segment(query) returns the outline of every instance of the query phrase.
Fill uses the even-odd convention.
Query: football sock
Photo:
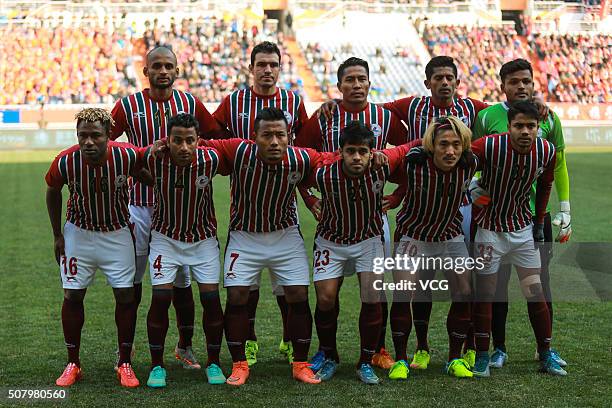
[[[508,311],[508,302],[494,302],[492,305],[492,313],[491,332],[493,343],[493,348],[498,348],[505,352],[505,343],[506,323]]]
[[[83,301],[75,301],[64,298],[61,312],[63,332],[68,354],[68,363],[74,363],[80,367],[80,361],[79,356],[81,332],[84,322],[84,308]]]
[[[489,344],[491,327],[491,313],[492,306],[491,302],[475,302],[473,305],[474,309],[473,318],[475,343],[476,345],[476,350],[480,352],[488,352],[489,348]]]
[[[171,289],[157,289],[153,288],[152,293],[152,299],[147,318],[147,328],[149,345],[152,361],[152,367],[159,366],[163,366],[163,357],[165,340],[169,324],[168,312],[172,299],[173,294]]]
[[[361,348],[359,364],[364,363],[370,364],[373,356],[376,351],[376,347],[379,341],[382,321],[381,303],[363,303],[362,301],[359,319],[359,327]]]
[[[194,331],[195,307],[191,285],[185,288],[173,287],[173,295],[172,302],[175,309],[177,326],[179,335],[178,347],[184,349],[187,347],[192,345],[192,340]]]
[[[424,350],[429,351],[428,340],[428,325],[432,307],[432,301],[419,302],[413,301],[412,306],[413,322],[417,339],[417,350]]]
[[[551,330],[550,315],[545,301],[541,300],[542,301],[528,302],[528,311],[530,322],[536,338],[538,351],[540,353],[549,349],[551,340]]]
[[[337,325],[337,318],[335,308],[327,311],[323,311],[317,306],[315,310],[315,325],[319,342],[319,350],[323,351],[327,358],[338,360],[338,355],[336,347]]]
[[[468,330],[470,323],[470,303],[466,302],[452,302],[449,311],[447,318],[447,330],[449,338],[449,361],[456,358],[460,358],[461,354],[461,349],[466,339]]]
[[[412,320],[410,302],[406,301],[393,301],[390,312],[390,323],[393,343],[396,355],[396,361],[403,360],[407,361],[407,356],[406,352],[408,339],[412,328]]]
[[[386,336],[386,330],[387,326],[389,309],[388,308],[388,303],[386,297],[383,291],[382,294],[383,298],[380,303],[381,307],[381,315],[382,319],[381,324],[380,335],[377,344],[377,349],[376,347],[377,352],[384,348],[385,348]]]
[[[276,296],[276,300],[281,314],[283,331],[283,342],[290,342],[290,337],[288,327],[288,323],[287,319],[288,313],[288,305],[284,295]]]
[[[206,367],[213,363],[220,365],[219,356],[221,348],[224,326],[223,317],[223,313],[220,301],[219,292],[216,290],[207,292],[200,292],[200,299],[203,309],[202,323],[206,341],[207,354],[208,358]]]
[[[116,302],[115,309],[115,320],[117,328],[119,351],[119,358],[118,365],[125,363],[131,363],[131,356],[132,346],[134,339],[136,323],[136,313],[137,307],[134,301],[127,303],[122,303]]]
[[[312,331],[312,315],[308,301],[301,301],[303,302],[288,303],[288,318],[289,330],[294,351],[294,361],[299,362],[307,361],[308,351],[310,346]]]
[[[467,335],[464,345],[463,351],[466,352],[470,349],[472,350],[476,350],[474,335],[474,311],[475,309],[473,301],[470,305],[470,321],[468,326]]]
[[[246,305],[233,305],[226,302],[225,316],[224,323],[226,340],[233,362],[246,361],[245,350],[245,344],[248,333],[248,314]]]
[[[249,326],[249,331],[247,339],[250,340],[257,341],[257,337],[255,332],[256,314],[259,298],[260,293],[258,288],[254,290],[250,290],[247,303],[248,318]]]

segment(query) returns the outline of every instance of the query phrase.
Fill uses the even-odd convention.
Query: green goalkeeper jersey
[[[569,201],[569,181],[567,175],[567,170],[563,152],[565,147],[562,127],[558,115],[551,111],[546,120],[540,122],[537,136],[544,138],[554,145],[557,153],[557,161],[555,167],[555,186],[559,201]],[[503,102],[489,107],[479,112],[474,125],[472,139],[475,140],[486,135],[497,134],[508,132],[508,123],[507,112],[509,108],[507,103]],[[530,203],[532,214],[535,214],[535,196],[536,182],[532,186]]]

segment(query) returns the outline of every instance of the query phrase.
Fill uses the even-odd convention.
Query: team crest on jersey
[[[373,186],[373,190],[375,193],[379,193],[383,189],[384,185],[384,182],[380,180],[374,182]]]
[[[291,125],[293,121],[293,117],[290,112],[286,111],[283,111],[285,118],[286,119],[288,124]]]
[[[127,177],[124,175],[119,175],[115,180],[115,187],[118,188],[122,187],[127,181]]]
[[[205,175],[201,175],[196,179],[195,184],[198,189],[205,189],[209,183],[210,179],[206,176]]]
[[[470,182],[471,184],[471,179],[466,179],[462,185],[462,189],[461,190],[462,192],[466,192],[469,188]]]
[[[374,137],[379,138],[382,133],[382,129],[380,125],[376,124],[372,124],[371,123],[370,128],[374,135]]]
[[[543,132],[542,128],[538,128],[537,135],[538,139],[539,138],[543,137]]]
[[[468,116],[462,116],[458,118],[468,127],[470,127],[470,121]]]
[[[301,179],[301,174],[298,172],[290,172],[288,175],[288,180],[290,184],[294,184],[298,183]]]

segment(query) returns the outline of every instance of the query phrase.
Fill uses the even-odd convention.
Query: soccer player
[[[498,268],[502,258],[516,267],[522,292],[527,300],[530,320],[537,342],[537,349],[541,363],[541,371],[555,375],[567,375],[566,371],[560,367],[550,350],[551,330],[550,317],[540,278],[540,255],[534,242],[544,242],[544,219],[554,175],[555,161],[555,150],[552,144],[543,138],[537,137],[539,113],[534,105],[527,101],[517,101],[509,106],[508,113],[509,132],[480,138],[472,144],[472,149],[482,166],[482,177],[479,183],[490,195],[490,204],[474,215],[478,227],[474,244],[476,252],[485,262],[483,268],[477,270],[476,298],[474,317],[474,332],[477,350],[474,375],[487,378],[490,374],[488,349],[491,326],[491,302],[495,295]],[[533,217],[529,204],[531,186],[537,179],[535,213]]]
[[[370,163],[376,140],[371,128],[357,121],[350,121],[340,132],[339,147],[340,159],[316,169],[305,183],[309,187],[315,187],[322,193],[320,222],[317,227],[314,249],[314,280],[317,297],[318,329],[320,345],[319,352],[324,354],[325,360],[317,372],[317,377],[324,381],[331,379],[336,371],[339,359],[336,347],[337,316],[335,310],[335,303],[338,298],[344,266],[349,261],[353,261],[359,280],[362,301],[359,322],[359,329],[361,340],[361,352],[357,371],[358,379],[367,384],[378,384],[380,380],[373,371],[371,364],[379,339],[382,322],[380,295],[374,288],[374,281],[379,278],[372,272],[374,258],[384,258],[382,201],[384,184],[389,175],[403,161],[403,157],[408,150],[408,146],[384,151],[389,157],[389,164],[375,169]]]
[[[402,182],[405,195],[402,207],[397,215],[396,239],[399,239],[396,256],[427,257],[433,259],[453,259],[455,268],[447,269],[440,265],[430,269],[423,267],[394,271],[394,282],[411,281],[416,284],[413,305],[427,297],[427,293],[422,289],[418,281],[425,282],[434,278],[436,269],[442,269],[450,285],[452,302],[447,319],[447,330],[449,338],[449,354],[445,372],[456,377],[471,377],[470,365],[461,355],[461,349],[466,338],[470,322],[470,303],[471,287],[470,270],[464,265],[469,256],[464,240],[462,228],[463,217],[460,210],[467,187],[476,170],[477,162],[470,150],[471,132],[461,120],[452,116],[437,119],[428,126],[420,147],[411,149],[406,156],[405,166],[391,176],[391,180]],[[392,335],[396,353],[396,362],[389,372],[389,378],[394,380],[407,379],[409,372],[406,349],[412,325],[411,306],[411,290],[395,290],[390,316]]]
[[[293,139],[308,119],[302,98],[294,92],[276,87],[281,67],[281,53],[277,45],[269,41],[265,41],[255,46],[251,52],[249,70],[253,77],[253,86],[247,89],[237,90],[226,96],[212,115],[222,127],[227,128],[232,135],[237,138],[249,139],[254,133],[254,121],[260,110],[266,107],[277,107],[283,111],[287,120],[290,144],[293,144]],[[250,327],[248,339],[245,346],[248,365],[256,364],[259,347],[255,330],[256,311],[259,298],[259,282],[250,289],[248,309]],[[283,325],[283,337],[279,345],[279,350],[291,363],[293,352],[293,348],[289,337],[287,323],[287,305],[282,288],[272,281],[273,291],[281,313]]]
[[[129,226],[128,176],[140,176],[138,154],[135,149],[109,140],[112,121],[111,115],[105,110],[97,108],[86,108],[76,115],[78,144],[63,151],[55,159],[45,177],[48,187],[46,195],[46,201],[54,237],[54,251],[64,289],[64,298],[62,308],[62,323],[65,342],[68,352],[68,363],[63,373],[56,381],[57,386],[68,387],[83,377],[79,356],[81,333],[84,322],[84,308],[83,301],[88,287],[93,281],[96,270],[101,269],[112,288],[116,303],[115,320],[117,326],[119,357],[117,375],[123,387],[137,387],[139,383],[132,368],[130,355],[134,336],[136,320],[136,305],[134,299],[135,258],[133,241]],[[61,227],[62,189],[63,185],[68,185],[69,191],[66,218],[63,233]]]
[[[143,73],[149,80],[150,87],[117,101],[112,111],[114,122],[110,139],[115,140],[125,132],[130,143],[139,147],[146,147],[158,140],[167,136],[169,119],[180,112],[186,112],[195,116],[199,124],[200,134],[204,137],[217,137],[224,133],[201,102],[194,95],[172,88],[178,73],[177,60],[173,50],[164,46],[157,46],[147,53]],[[130,193],[130,220],[134,225],[136,241],[136,262],[135,293],[137,305],[142,298],[142,280],[146,269],[151,229],[151,218],[155,199],[152,187],[135,182]],[[176,311],[179,340],[175,351],[176,357],[185,368],[200,369],[192,350],[192,343],[195,309],[189,271],[186,267],[183,272],[177,275],[177,280],[174,284],[172,301]]]
[[[560,205],[560,211],[551,222],[551,218],[548,208],[544,219],[544,233],[546,245],[540,246],[542,288],[545,294],[550,315],[551,325],[553,320],[549,270],[549,264],[552,257],[552,224],[561,227],[555,240],[562,243],[568,241],[572,232],[571,225],[569,194],[569,177],[564,152],[564,139],[561,123],[556,113],[550,111],[545,120],[540,120],[537,136],[545,139],[554,145],[556,154],[554,174],[555,187]],[[534,92],[533,71],[530,63],[523,59],[517,59],[506,63],[500,68],[501,88],[506,97],[506,101],[487,108],[479,113],[474,128],[473,138],[477,139],[487,135],[504,133],[508,131],[508,119],[507,114],[510,104],[522,100],[531,100]],[[505,342],[505,329],[508,310],[507,294],[512,265],[502,264],[498,273],[497,292],[492,308],[492,334],[494,351],[491,356],[491,368],[502,368],[508,357]],[[563,360],[555,349],[551,347],[551,353],[559,365],[564,367],[568,364]],[[536,186],[534,183],[531,190],[530,207],[532,212],[535,216],[535,192]]]
[[[153,287],[151,304],[147,318],[147,326],[152,365],[147,385],[155,388],[166,387],[166,372],[163,362],[164,343],[168,327],[168,311],[172,298],[172,289],[178,272],[182,270],[183,265],[190,267],[199,288],[200,299],[203,309],[202,321],[205,335],[208,358],[205,371],[210,384],[223,384],[226,380],[220,367],[219,357],[223,332],[223,316],[218,289],[220,268],[219,245],[216,235],[216,223],[212,193],[212,179],[217,172],[226,172],[217,152],[212,148],[198,147],[199,124],[189,113],[180,113],[167,121],[169,154],[154,158],[149,147],[144,153],[144,165],[155,180],[155,204],[153,213],[149,260],[151,280]]]
[[[352,56],[340,65],[337,72],[338,82],[337,86],[342,95],[342,100],[328,118],[324,115],[313,115],[294,141],[296,146],[308,147],[325,152],[334,152],[340,148],[340,134],[349,122],[356,120],[370,127],[373,133],[376,149],[384,149],[388,142],[395,145],[405,143],[406,137],[406,130],[398,118],[390,111],[367,100],[370,86],[368,62]],[[394,362],[384,346],[385,342],[388,311],[386,299],[383,299],[383,327],[377,347],[377,351],[372,360],[373,364],[384,369],[389,369]],[[320,217],[321,201],[311,194],[307,199],[306,194],[302,194],[305,198],[305,202],[318,220]],[[324,350],[320,350],[313,357],[311,362],[315,371],[319,370],[326,359]],[[315,323],[319,338],[327,335],[322,332],[330,330],[326,325],[321,325],[319,317],[321,311],[317,309],[315,313]],[[389,226],[385,215],[384,216],[385,244],[387,255],[391,254]],[[339,300],[334,303],[339,314]],[[352,271],[353,267],[347,265],[347,269]]]
[[[227,302],[225,312],[225,327],[226,339],[233,362],[233,370],[226,383],[237,386],[244,384],[249,376],[249,369],[245,354],[245,344],[249,329],[247,305],[251,286],[259,282],[261,270],[267,267],[278,284],[283,287],[288,307],[288,329],[294,351],[293,378],[308,383],[319,383],[306,360],[311,339],[312,317],[308,301],[309,269],[303,240],[299,231],[295,204],[295,190],[298,183],[309,175],[321,160],[323,156],[313,150],[289,147],[288,121],[283,111],[273,106],[260,110],[254,124],[254,140],[233,139],[225,140],[208,140],[200,142],[219,150],[220,157],[232,171],[230,184],[231,188],[230,229],[224,264],[224,284],[227,289]]]

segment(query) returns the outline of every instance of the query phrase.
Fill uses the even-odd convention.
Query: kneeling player
[[[484,269],[477,270],[477,301],[475,305],[474,324],[477,352],[474,375],[485,377],[490,376],[488,351],[491,326],[491,309],[496,287],[498,267],[503,261],[515,265],[523,294],[527,298],[530,320],[537,342],[537,348],[541,363],[541,371],[556,375],[567,375],[566,371],[560,367],[550,350],[551,334],[550,316],[541,284],[540,273],[541,262],[538,250],[533,241],[544,241],[543,226],[546,209],[554,176],[555,158],[555,147],[545,139],[537,137],[539,112],[531,102],[519,101],[511,104],[508,111],[509,133],[487,136],[475,141],[472,146],[474,152],[478,157],[483,169],[480,185],[490,193],[491,203],[476,214],[475,220],[478,225],[475,241],[475,252],[486,261]],[[533,225],[529,202],[531,186],[537,180],[535,225]]]
[[[477,162],[470,150],[471,132],[460,119],[450,116],[439,118],[430,124],[423,139],[423,147],[411,148],[406,157],[406,165],[392,176],[392,180],[402,180],[406,194],[403,205],[397,216],[396,237],[401,238],[395,255],[407,255],[410,260],[427,259],[432,260],[448,258],[456,265],[469,257],[462,233],[462,215],[460,209],[467,187],[477,167]],[[470,272],[464,268],[445,269],[434,262],[435,266],[430,268],[416,267],[394,271],[394,281],[398,283],[411,282],[415,284],[414,297],[409,289],[394,291],[393,302],[390,315],[392,335],[396,353],[396,362],[389,372],[389,379],[406,379],[409,373],[406,348],[412,325],[411,304],[430,300],[425,298],[428,292],[420,285],[434,278],[436,269],[442,269],[450,285],[452,301],[447,320],[447,329],[449,337],[449,352],[446,370],[448,374],[457,377],[472,377],[468,362],[460,357],[461,349],[468,331],[470,319]],[[429,362],[429,354],[422,349],[416,352],[426,354],[424,368]]]
[[[219,245],[216,236],[216,223],[212,193],[212,179],[218,171],[224,171],[218,154],[213,148],[197,147],[198,137],[198,123],[191,114],[181,113],[168,120],[168,140],[169,154],[154,158],[149,147],[144,153],[144,164],[154,178],[155,205],[152,220],[152,228],[149,257],[151,280],[153,287],[151,304],[147,318],[147,325],[152,366],[147,385],[154,388],[166,386],[166,372],[163,361],[164,344],[168,326],[168,309],[172,300],[173,283],[184,265],[190,267],[195,279],[198,283],[201,303],[203,307],[203,326],[207,344],[208,360],[206,364],[206,373],[209,384],[223,384],[226,380],[220,368],[219,356],[223,331],[223,318],[218,289],[220,268]]]
[[[137,387],[139,383],[132,369],[130,358],[135,329],[136,313],[133,284],[135,272],[135,259],[134,244],[129,225],[129,196],[127,178],[140,172],[137,149],[109,140],[112,117],[104,109],[88,108],[76,114],[78,144],[64,151],[57,156],[45,177],[48,187],[46,198],[49,215],[55,239],[54,247],[64,290],[64,299],[62,309],[62,323],[68,355],[68,363],[63,373],[56,381],[57,386],[70,386],[83,377],[79,356],[81,332],[84,322],[84,308],[83,301],[87,288],[93,281],[96,269],[101,269],[112,287],[116,302],[115,317],[118,334],[119,358],[117,375],[123,387]],[[62,188],[66,183],[69,189],[66,219],[63,234],[61,228]]]
[[[307,187],[315,187],[321,192],[322,200],[320,221],[317,228],[314,251],[314,279],[317,298],[315,321],[320,344],[319,353],[323,353],[325,359],[316,376],[322,380],[330,380],[336,371],[339,360],[336,344],[337,318],[336,303],[345,265],[349,262],[354,262],[360,285],[362,302],[359,323],[361,342],[361,352],[357,372],[359,379],[367,384],[377,384],[381,382],[371,367],[372,357],[376,350],[382,323],[382,312],[379,293],[374,288],[374,280],[381,279],[373,273],[373,259],[384,257],[382,200],[384,184],[388,176],[401,162],[408,149],[406,145],[399,148],[386,150],[390,164],[373,169],[370,165],[376,138],[370,128],[357,121],[352,121],[343,129],[339,142],[340,159],[317,169],[307,181]]]

